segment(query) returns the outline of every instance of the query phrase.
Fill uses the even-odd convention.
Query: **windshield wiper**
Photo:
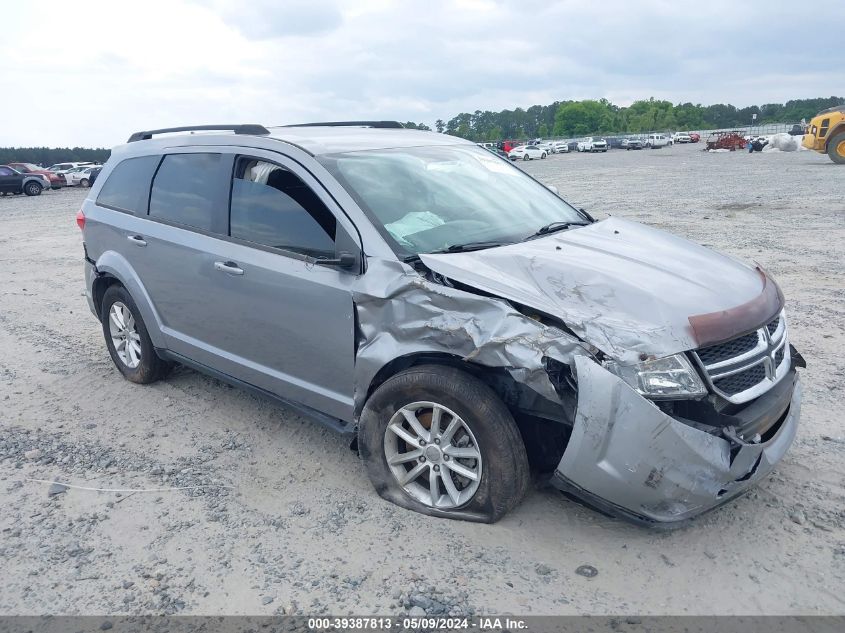
[[[491,241],[477,241],[475,242],[469,242],[461,244],[453,244],[444,249],[431,252],[434,254],[468,252],[501,246],[509,244],[511,242]]]
[[[534,233],[526,237],[525,240],[543,236],[555,232],[568,229],[574,226],[585,226],[587,223],[579,222],[556,221],[543,226]]]

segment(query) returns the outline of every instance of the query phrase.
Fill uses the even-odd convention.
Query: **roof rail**
[[[233,125],[225,124],[220,125],[210,125],[190,126],[167,128],[137,132],[132,134],[127,141],[129,143],[141,140],[147,140],[151,139],[153,135],[178,132],[209,131],[215,131],[220,130],[227,131],[231,131],[236,134],[253,135],[267,135],[271,133],[263,126],[259,124],[237,124]]]
[[[324,127],[364,127],[386,129],[404,129],[404,125],[397,121],[381,120],[383,121],[342,121],[306,123],[285,125],[279,127],[315,127],[319,126]]]

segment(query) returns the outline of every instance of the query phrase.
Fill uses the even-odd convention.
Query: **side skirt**
[[[302,415],[341,434],[354,434],[357,426],[352,422],[347,422],[327,415],[317,410],[297,402],[289,400],[278,395],[214,369],[171,351],[157,348],[156,353],[160,358],[181,364],[226,383],[264,397],[291,409]]]

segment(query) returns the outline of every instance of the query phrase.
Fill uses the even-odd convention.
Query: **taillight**
[[[83,231],[85,224],[85,217],[82,209],[81,209],[77,212],[76,216],[76,220],[77,224],[81,231],[82,229]]]

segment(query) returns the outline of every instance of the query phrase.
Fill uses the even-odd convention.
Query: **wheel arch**
[[[144,285],[127,260],[122,256],[114,251],[106,251],[96,260],[96,268],[97,274],[92,284],[92,298],[98,316],[102,322],[102,300],[108,287],[118,283],[128,291],[136,305],[146,326],[147,332],[156,348],[167,349],[162,330],[163,324]]]
[[[829,148],[831,139],[837,135],[845,132],[845,120],[838,123],[835,127],[829,130],[825,138],[825,142],[824,151],[827,152]]]
[[[416,351],[396,358],[388,362],[375,373],[368,386],[366,396],[360,404],[360,410],[355,410],[358,417],[369,399],[378,388],[392,377],[412,367],[422,365],[439,365],[462,370],[480,380],[493,390],[512,414],[522,437],[532,468],[539,472],[551,472],[560,461],[569,439],[574,421],[577,394],[573,391],[570,397],[565,397],[559,402],[551,402],[516,380],[504,367],[492,367],[468,361],[459,356],[443,352]]]

